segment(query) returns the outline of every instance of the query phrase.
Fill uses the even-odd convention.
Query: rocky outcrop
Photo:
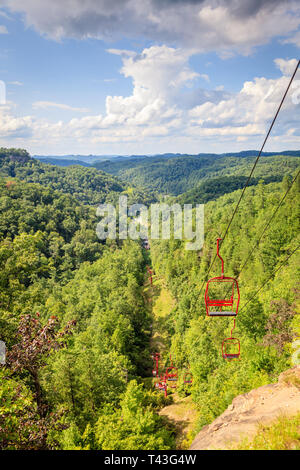
[[[300,411],[300,366],[297,366],[284,372],[279,377],[278,383],[266,385],[253,390],[248,393],[236,397],[226,411],[209,425],[206,426],[198,433],[189,449],[196,450],[221,449],[229,449],[232,445],[236,445],[239,441],[246,437],[250,439],[256,434],[258,424],[267,424],[273,421],[281,415],[294,415]]]
[[[0,162],[1,160],[5,161],[7,160],[9,161],[22,163],[26,163],[31,160],[33,160],[27,151],[23,149],[14,149],[0,148]]]

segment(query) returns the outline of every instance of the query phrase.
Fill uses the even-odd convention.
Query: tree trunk
[[[42,399],[42,395],[41,388],[38,376],[38,372],[36,371],[32,371],[31,373],[34,381],[35,395],[37,406],[38,412],[41,418],[43,418],[45,414],[45,407],[43,407]]]

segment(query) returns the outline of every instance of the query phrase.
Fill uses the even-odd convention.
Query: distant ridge
[[[45,158],[33,157],[44,163],[61,166],[65,167],[74,165],[78,165],[86,167],[90,167],[91,165],[92,164],[79,160],[75,160],[59,158],[52,157],[54,158],[46,157]]]
[[[259,152],[256,150],[244,150],[246,151],[221,153],[200,153],[196,154],[182,153],[170,153],[146,155],[91,155],[64,155],[60,156],[52,155],[35,155],[32,157],[46,163],[62,166],[78,165],[85,166],[93,166],[96,162],[115,161],[113,162],[124,161],[150,159],[168,159],[182,157],[211,157],[215,158],[232,157],[242,158],[246,157],[257,156]],[[284,150],[286,151],[274,152],[262,152],[262,156],[266,157],[279,155],[300,157],[300,150]]]
[[[61,166],[78,165],[89,166],[97,161],[103,161],[115,159],[127,158],[122,156],[116,155],[83,155],[67,154],[65,155],[34,155],[31,157],[43,162],[57,165]]]

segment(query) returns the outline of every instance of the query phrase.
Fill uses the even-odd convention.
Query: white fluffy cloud
[[[246,136],[264,135],[278,107],[289,81],[291,73],[294,71],[297,63],[296,59],[289,60],[277,59],[274,61],[284,75],[277,79],[256,78],[252,81],[245,82],[240,92],[230,97],[217,103],[213,103],[209,101],[192,109],[189,113],[191,120],[192,127],[190,129],[191,134],[197,133],[204,136],[212,135],[219,136],[229,135],[236,136]],[[277,125],[273,130],[273,135],[279,134],[283,135],[288,133],[290,124],[296,122],[295,134],[300,134],[300,112],[299,108],[292,100],[292,89],[288,95],[280,114]]]
[[[12,111],[14,109],[12,104],[8,103],[8,104],[0,106],[0,139],[21,138],[28,138],[32,136],[34,119],[31,116],[15,117]]]
[[[121,71],[125,77],[131,77],[133,81],[133,93],[130,97],[108,96],[106,100],[106,107],[107,115],[104,122],[110,124],[127,122],[136,125],[148,123],[152,120],[154,122],[161,122],[164,118],[168,120],[178,115],[178,111],[175,111],[176,101],[180,88],[197,78],[198,74],[190,69],[187,63],[189,57],[187,53],[179,49],[170,48],[166,46],[153,46],[134,56],[123,56],[123,66]]]
[[[299,2],[292,0],[226,0],[87,0],[52,0],[46,3],[42,0],[2,0],[2,3],[13,11],[24,13],[27,24],[34,27],[42,33],[56,39],[64,37],[83,38],[91,37],[107,40],[116,40],[124,37],[139,38],[161,41],[166,44],[175,44],[199,51],[215,50],[225,55],[234,51],[248,53],[253,46],[267,43],[272,38],[278,36],[282,38],[295,34],[300,24],[300,9]]]
[[[90,132],[94,142],[115,142],[142,141],[148,138],[160,136],[169,140],[188,136],[192,139],[227,137],[241,142],[252,137],[262,138],[276,111],[289,80],[289,76],[297,63],[295,59],[290,60],[276,59],[276,63],[282,72],[282,76],[276,80],[259,77],[245,83],[237,94],[229,94],[222,91],[209,92],[199,88],[197,99],[201,102],[197,106],[185,107],[178,97],[180,93],[180,88],[198,76],[186,65],[188,57],[181,51],[170,48],[157,46],[144,50],[142,54],[130,55],[123,55],[123,63],[122,74],[133,79],[133,92],[130,97],[108,96],[106,102],[106,115],[90,116],[80,119],[74,119],[68,124],[78,137],[82,137],[86,132]],[[299,134],[300,111],[291,98],[292,89],[280,114],[280,125],[274,128],[273,134],[291,135],[289,130],[292,124],[294,137]],[[162,62],[163,66],[158,67]]]
[[[222,145],[228,140],[233,143],[251,140],[251,147],[256,142],[261,142],[266,130],[272,119],[285,90],[292,70],[297,62],[295,59],[287,60],[279,58],[274,61],[283,74],[278,79],[258,77],[244,83],[240,91],[234,94],[221,90],[211,91],[198,87],[189,94],[188,85],[192,82],[201,79],[201,75],[194,72],[188,64],[189,57],[186,51],[165,46],[153,46],[146,49],[140,54],[114,50],[112,53],[121,55],[123,64],[121,73],[132,80],[132,94],[128,96],[106,96],[106,112],[102,115],[89,115],[79,118],[74,118],[67,122],[50,123],[45,120],[35,120],[30,116],[15,118],[10,109],[0,106],[0,135],[8,137],[18,135],[23,138],[30,137],[30,146],[43,148],[45,140],[48,145],[72,144],[74,149],[89,142],[90,146],[101,144],[105,146],[133,144],[142,146],[142,153],[146,151],[144,146],[159,141],[160,148],[180,144],[190,146],[194,141],[194,148],[201,152],[200,144],[207,139],[211,142],[219,140]],[[297,143],[300,135],[300,109],[291,98],[291,94],[298,91],[293,89],[287,98],[278,123],[272,132],[272,136],[281,136],[280,142]],[[69,110],[81,110],[70,106],[51,102],[36,102],[33,107],[58,107]]]
[[[89,129],[94,132],[100,130],[106,136],[112,132],[122,138],[131,136],[167,134],[167,128],[172,128],[175,122],[179,123],[183,112],[176,104],[181,87],[185,86],[198,77],[198,74],[191,70],[188,65],[188,56],[186,52],[165,46],[153,46],[138,54],[129,54],[125,51],[110,50],[113,54],[122,54],[123,65],[121,72],[124,76],[132,78],[133,86],[133,94],[127,97],[119,96],[106,96],[106,116],[92,116],[81,119],[74,119],[69,123],[75,130]],[[143,129],[139,132],[138,128],[146,125],[148,129]],[[161,130],[157,131],[159,126]]]

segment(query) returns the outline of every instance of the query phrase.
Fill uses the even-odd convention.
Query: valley
[[[213,159],[207,170],[209,178],[202,178],[193,185],[190,180],[188,192],[168,197],[170,202],[189,203],[205,203],[205,243],[201,250],[185,250],[186,239],[150,240],[148,250],[137,240],[99,240],[95,233],[97,204],[107,202],[117,204],[119,195],[128,195],[130,201],[148,205],[161,199],[165,188],[148,180],[148,186],[136,185],[97,169],[77,166],[58,167],[33,160],[25,150],[0,149],[1,192],[0,237],[1,286],[0,323],[1,340],[7,345],[7,364],[1,367],[0,432],[0,449],[66,449],[73,450],[140,449],[147,450],[188,449],[197,433],[224,413],[236,396],[277,381],[279,375],[293,365],[293,345],[299,333],[299,255],[295,233],[299,232],[299,195],[298,156],[268,156],[258,169],[253,184],[249,185],[222,249],[226,273],[239,278],[241,303],[236,332],[241,342],[241,358],[237,361],[225,361],[221,353],[222,340],[231,332],[231,319],[206,318],[202,285],[207,279],[207,270],[215,254],[216,238],[224,231],[242,191],[243,174],[248,168],[247,158],[226,167],[231,176],[220,176],[220,170]],[[177,388],[168,390],[168,396],[154,388],[151,352],[161,353],[160,370],[164,372],[171,358],[179,372]],[[189,367],[193,377],[192,386],[183,384],[183,373]],[[220,268],[217,260],[209,276],[219,275]],[[23,343],[24,328],[29,332],[28,341]],[[146,266],[153,271],[152,285]],[[266,222],[273,218],[263,238]],[[240,273],[241,267],[249,256],[249,261]],[[42,340],[45,331],[49,346]]]

